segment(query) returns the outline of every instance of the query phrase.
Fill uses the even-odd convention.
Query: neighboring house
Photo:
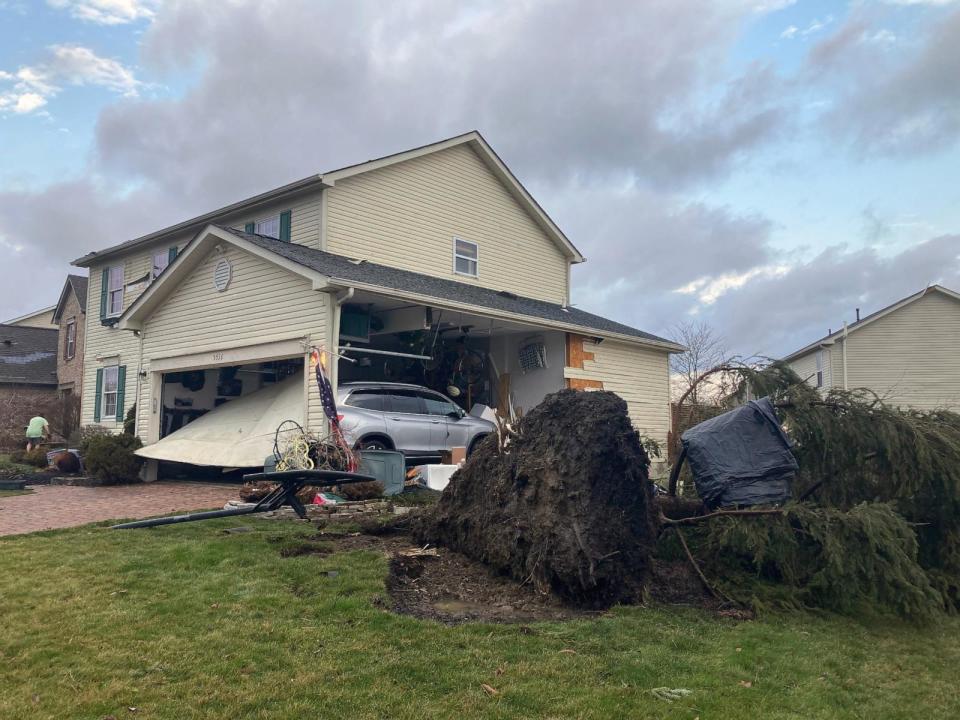
[[[0,324],[0,431],[3,435],[4,444],[21,441],[26,424],[32,416],[44,410],[56,398],[57,330],[5,324]]]
[[[941,409],[960,410],[960,294],[939,285],[933,285],[840,329],[784,358],[798,374],[810,384],[824,392],[834,388],[846,389],[867,388],[891,404],[924,410]]]
[[[90,272],[81,421],[118,429],[129,406],[137,404],[136,431],[148,447],[205,412],[293,373],[303,376],[297,415],[308,428],[322,432],[325,424],[316,384],[307,372],[311,346],[350,356],[330,366],[331,381],[400,379],[417,358],[397,359],[395,354],[422,355],[431,349],[409,338],[435,339],[451,352],[453,340],[466,332],[468,346],[489,360],[472,399],[528,411],[548,393],[564,387],[613,390],[626,399],[635,427],[663,444],[670,424],[668,354],[684,349],[675,343],[570,306],[570,268],[584,259],[476,131],[434,144],[330,172],[318,174],[74,261]],[[436,419],[439,433],[449,427]]]
[[[58,302],[53,312],[53,319],[59,330],[57,372],[58,390],[61,397],[81,396],[83,381],[84,340],[86,328],[85,318],[86,314],[88,278],[72,274],[67,276]]]
[[[57,329],[57,324],[53,321],[52,316],[56,306],[50,306],[7,321],[1,324],[17,326],[50,329]]]

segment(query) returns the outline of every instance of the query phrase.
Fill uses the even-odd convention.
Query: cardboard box
[[[466,459],[466,449],[467,448],[463,447],[456,446],[451,448],[451,464],[458,465]]]

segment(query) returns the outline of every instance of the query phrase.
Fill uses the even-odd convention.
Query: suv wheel
[[[371,438],[360,441],[357,446],[359,450],[389,450],[391,449],[384,440],[377,438]]]

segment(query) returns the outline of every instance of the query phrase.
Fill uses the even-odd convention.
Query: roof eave
[[[70,265],[89,268],[94,264],[149,243],[164,239],[172,235],[195,229],[200,230],[222,216],[252,208],[277,199],[289,193],[305,191],[315,187],[327,187],[322,175],[317,174],[271,190],[165,228],[124,243],[90,253],[72,261]]]

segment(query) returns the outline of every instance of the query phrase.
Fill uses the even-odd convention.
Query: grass
[[[959,714],[956,671],[960,658],[960,620],[951,617],[934,628],[809,614],[772,614],[752,623],[720,620],[688,608],[619,608],[599,619],[525,626],[470,625],[451,627],[388,614],[373,601],[384,594],[385,559],[378,553],[359,552],[280,559],[279,549],[310,532],[297,523],[230,519],[146,530],[114,531],[97,526],[0,539],[0,718],[510,718],[949,718]],[[670,704],[649,691],[662,686],[691,689],[691,695]],[[223,529],[242,524],[253,531],[226,535]],[[496,696],[485,693],[482,683],[497,690]]]
[[[0,454],[0,472],[21,473],[28,473],[32,474],[37,472],[39,469],[33,466],[21,463],[13,462],[10,458],[9,454]]]
[[[0,499],[13,496],[24,495],[32,494],[34,492],[30,489],[14,490],[4,489],[0,489]]]

